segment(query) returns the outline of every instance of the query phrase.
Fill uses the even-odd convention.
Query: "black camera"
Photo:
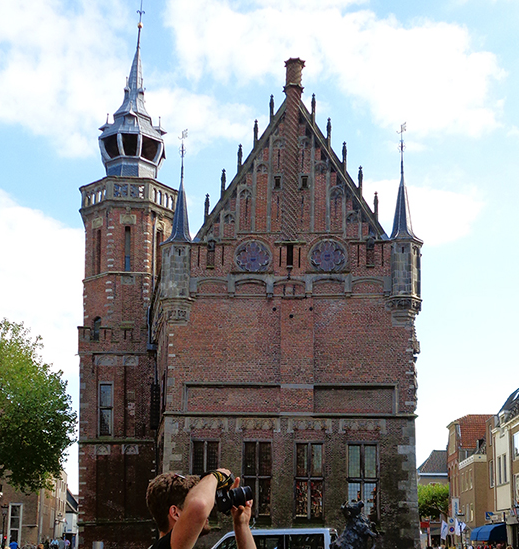
[[[251,487],[247,486],[239,487],[226,491],[225,489],[217,490],[216,493],[215,502],[219,511],[228,515],[233,506],[238,507],[246,504],[246,502],[253,499]]]

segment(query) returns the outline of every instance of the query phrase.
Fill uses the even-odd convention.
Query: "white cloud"
[[[390,127],[406,119],[420,135],[440,131],[476,136],[497,126],[501,105],[491,94],[492,84],[506,76],[493,53],[473,50],[469,30],[459,25],[421,20],[406,28],[394,17],[381,19],[369,10],[345,11],[340,2],[329,2],[316,8],[315,2],[308,1],[295,7],[291,2],[237,2],[233,5],[226,0],[194,0],[187,6],[179,0],[169,0],[166,22],[173,30],[183,70],[191,78],[198,79],[210,72],[215,79],[228,83],[231,78],[242,85],[271,75],[283,82],[283,61],[290,57],[298,56],[306,60],[305,79],[306,83],[331,77],[337,80],[343,92],[362,104],[368,104],[377,123]]]
[[[74,405],[77,409],[78,387],[77,326],[82,324],[82,280],[84,273],[84,235],[82,230],[69,228],[39,211],[20,206],[0,188],[0,288],[1,318],[5,317],[14,322],[23,322],[31,331],[32,337],[41,336],[44,347],[41,353],[46,362],[63,371],[68,383],[68,391],[73,397]],[[71,484],[77,483],[77,473],[74,468],[68,471]]]
[[[421,187],[406,184],[408,195],[413,231],[427,246],[437,246],[449,243],[464,237],[470,233],[473,225],[485,204],[477,188],[469,187],[461,191],[456,191],[434,188],[428,185]],[[379,202],[379,219],[389,237],[392,229],[399,180],[365,181],[363,195],[371,205],[373,201],[374,192],[378,192]]]
[[[123,40],[116,40],[116,33],[121,30],[128,12],[122,0],[106,3],[99,0],[85,1],[74,4],[76,11],[71,10],[65,0],[10,0],[3,6],[0,21],[0,79],[3,91],[0,107],[0,121],[11,124],[20,124],[29,128],[34,134],[50,137],[60,154],[67,156],[87,156],[95,151],[96,144],[92,137],[103,122],[108,104],[112,110],[122,101],[125,73],[120,70],[125,56]],[[131,66],[126,58],[123,66]]]

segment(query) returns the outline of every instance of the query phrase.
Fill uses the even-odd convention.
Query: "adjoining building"
[[[52,490],[42,489],[35,493],[25,493],[17,490],[4,480],[0,481],[0,504],[2,512],[2,533],[3,547],[12,541],[16,541],[20,547],[27,544],[34,545],[56,538],[62,538],[64,533],[67,496],[67,474],[63,471],[61,478],[54,481]]]
[[[205,220],[194,239],[189,231],[183,165],[178,192],[155,180],[164,157],[163,128],[153,125],[145,107],[139,41],[121,107],[101,129],[100,144],[107,177],[81,188],[86,244],[83,326],[79,327],[81,387],[80,426],[80,545],[89,548],[98,540],[108,549],[121,545],[136,547],[152,541],[153,525],[143,503],[147,483],[157,472],[168,471],[194,475],[221,466],[231,468],[253,491],[255,524],[279,526],[343,524],[339,505],[345,501],[363,499],[366,513],[386,532],[376,547],[414,548],[419,540],[415,463],[416,360],[419,349],[413,321],[420,310],[421,241],[412,230],[402,161],[393,229],[389,237],[379,222],[377,197],[372,210],[364,198],[362,167],[355,182],[348,171],[346,144],[339,159],[331,146],[331,121],[323,134],[315,122],[315,97],[309,111],[302,101],[302,59],[286,60],[285,100],[277,110],[271,96],[269,124],[262,134],[254,123],[252,152],[244,159],[239,147],[236,174],[228,185],[223,173],[220,198],[211,212],[207,202]],[[221,527],[231,528],[226,518],[215,517]]]

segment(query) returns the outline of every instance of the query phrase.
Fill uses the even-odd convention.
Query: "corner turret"
[[[114,119],[113,123],[106,122],[100,129],[102,133],[99,137],[99,143],[103,162],[108,176],[144,177],[156,178],[161,165],[165,157],[164,142],[162,137],[166,132],[161,128],[160,121],[158,126],[153,126],[152,120],[145,107],[144,92],[140,51],[140,39],[142,23],[138,22],[138,38],[136,51],[124,91],[124,99],[122,105],[113,115]]]
[[[392,242],[391,257],[391,296],[389,303],[395,321],[406,322],[413,319],[419,312],[421,308],[421,249],[423,242],[413,232],[404,174],[403,153],[404,145],[401,137],[400,147],[401,155],[401,176],[397,199],[392,233],[390,238]],[[401,136],[406,128],[404,123],[400,130]]]

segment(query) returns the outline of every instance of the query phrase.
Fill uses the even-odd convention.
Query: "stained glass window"
[[[296,446],[296,467],[295,490],[295,513],[296,517],[312,519],[317,519],[322,518],[323,514],[323,445],[319,443],[298,443]]]
[[[347,256],[346,251],[342,245],[335,241],[331,240],[323,240],[316,245],[311,251],[310,258],[313,267],[320,271],[324,271],[328,272],[341,270],[345,266]]]
[[[263,272],[267,270],[271,262],[271,255],[266,245],[257,241],[249,241],[240,245],[236,250],[235,259],[237,266],[244,271],[253,272]]]

